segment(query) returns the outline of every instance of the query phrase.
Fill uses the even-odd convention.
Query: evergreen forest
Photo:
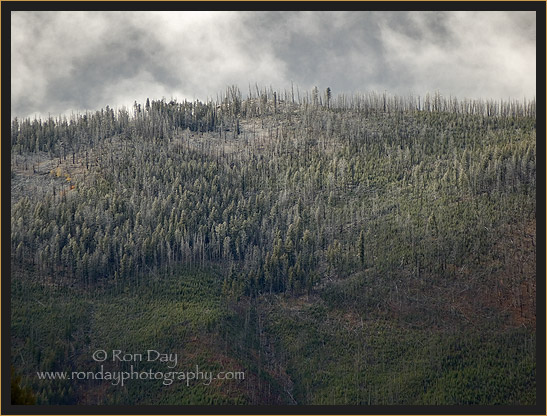
[[[109,108],[66,116],[11,120],[11,356],[18,397],[35,404],[280,405],[536,405],[536,101],[469,100],[440,95],[398,96],[371,92],[335,96],[330,89],[302,91],[295,87],[279,91],[252,85],[245,94],[232,85],[213,99],[202,101],[151,100],[118,109]],[[122,387],[105,380],[39,379],[37,371],[99,371],[100,366],[113,371],[128,371],[129,365],[166,371],[165,363],[99,362],[91,358],[96,350],[143,353],[150,349],[178,355],[177,369],[244,372],[245,379],[165,383],[160,380],[128,380]]]

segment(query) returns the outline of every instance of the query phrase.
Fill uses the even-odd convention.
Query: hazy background
[[[273,12],[269,11],[211,12],[96,12],[22,11],[12,13],[11,41],[12,117],[40,116],[126,105],[150,99],[213,99],[229,85],[236,84],[244,94],[257,83],[259,87],[290,88],[292,82],[302,91],[318,86],[322,90],[329,86],[333,93],[374,90],[399,95],[421,95],[439,90],[441,94],[472,98],[531,98],[535,96],[536,35],[535,12],[420,12],[348,11]]]

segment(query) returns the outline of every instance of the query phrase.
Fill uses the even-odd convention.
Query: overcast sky
[[[535,12],[386,12],[382,11],[238,12],[106,12],[12,11],[11,41],[12,117],[40,116],[120,106],[151,99],[213,99],[229,85],[238,85],[243,93],[247,93],[249,84],[289,90],[292,81],[301,90],[330,87],[334,94],[373,91],[402,95],[439,91],[445,95],[473,98],[531,98],[535,96],[536,35]]]

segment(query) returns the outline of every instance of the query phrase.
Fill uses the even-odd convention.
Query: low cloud
[[[530,98],[535,95],[536,32],[535,12],[173,12],[12,12],[11,44],[12,98],[12,116],[55,115],[72,111],[94,110],[109,105],[113,107],[153,98],[202,99],[213,98],[234,83],[245,93],[249,85],[289,89],[292,82],[302,90],[318,86],[322,89],[330,86],[334,93],[376,90],[401,95],[439,91],[444,94],[475,98]]]

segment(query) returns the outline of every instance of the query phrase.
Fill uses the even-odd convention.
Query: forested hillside
[[[12,356],[14,367],[37,395],[38,403],[283,404],[535,404],[536,102],[471,101],[434,95],[423,97],[397,97],[373,93],[336,97],[317,88],[308,93],[251,88],[245,98],[235,86],[209,102],[151,101],[118,111],[108,107],[100,111],[60,118],[13,120],[11,133],[11,212]],[[34,374],[37,370],[94,367],[89,354],[96,348],[130,348],[135,351],[148,348],[176,350],[191,363],[245,369],[245,383],[192,387],[135,382],[124,388],[99,383],[39,381]]]

